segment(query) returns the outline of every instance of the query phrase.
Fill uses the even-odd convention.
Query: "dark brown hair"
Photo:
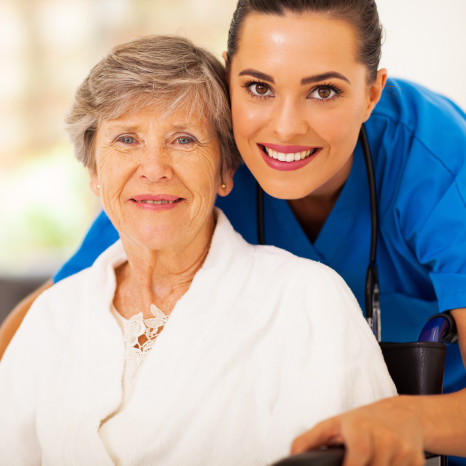
[[[295,13],[314,12],[328,15],[336,19],[347,21],[355,28],[357,35],[357,43],[356,60],[366,66],[368,70],[368,79],[370,83],[375,81],[381,54],[382,30],[380,23],[376,4],[374,0],[239,0],[230,27],[228,38],[227,50],[228,64],[237,52],[242,25],[248,14],[253,13],[276,15],[282,16],[288,13]]]

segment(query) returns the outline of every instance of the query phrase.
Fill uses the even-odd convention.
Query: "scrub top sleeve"
[[[466,307],[466,165],[457,167],[456,173],[444,165],[440,159],[425,158],[421,175],[418,165],[416,174],[407,169],[407,175],[403,182],[412,184],[412,188],[405,190],[404,209],[399,209],[402,232],[408,244],[422,266],[427,268],[429,276],[432,281],[438,301],[439,311]],[[449,147],[449,150],[459,150],[460,148]]]
[[[420,231],[419,239],[417,241],[417,253],[420,257],[421,262],[428,263],[431,267],[430,276],[438,299],[439,311],[443,311],[457,308],[466,307],[466,207],[463,199],[459,192],[457,184],[455,181],[440,199],[426,223]]]
[[[63,265],[53,278],[54,283],[55,283],[92,265],[96,258],[106,249],[119,239],[118,233],[110,221],[106,214],[102,211],[91,226],[84,239],[81,245],[74,255]]]

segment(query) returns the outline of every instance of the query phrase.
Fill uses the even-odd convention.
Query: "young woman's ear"
[[[367,121],[376,105],[379,101],[387,80],[387,71],[384,67],[377,72],[377,76],[375,82],[369,85],[368,94],[368,103],[365,116],[364,121]]]
[[[96,196],[100,197],[100,186],[98,176],[96,172],[96,171],[91,168],[88,168],[88,170],[90,181],[90,187],[93,192]]]

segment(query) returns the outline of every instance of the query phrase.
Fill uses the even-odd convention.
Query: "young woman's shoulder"
[[[455,147],[464,150],[464,145],[466,134],[466,116],[463,110],[450,99],[423,86],[409,81],[398,79],[389,79],[386,85],[381,98],[366,125],[368,134],[378,143],[375,147],[384,147],[388,144],[392,147],[392,151],[396,150],[397,144],[409,140],[414,140],[422,146],[426,151],[434,155],[441,154]]]
[[[420,85],[407,81],[398,79],[388,81],[381,99],[365,126],[372,152],[382,210],[390,209],[399,201],[400,195],[408,202],[417,199],[416,193],[425,193],[427,187],[430,192],[433,180],[440,187],[428,196],[430,201],[424,198],[424,205],[435,204],[444,191],[454,183],[458,183],[458,191],[466,196],[466,159],[465,155],[466,137],[466,115],[457,105],[447,98]]]
[[[431,121],[435,118],[445,119],[452,123],[457,123],[464,128],[466,117],[465,113],[455,102],[443,95],[411,81],[400,79],[388,79],[380,100],[373,112],[373,116],[378,117],[384,116],[392,119],[413,129],[421,123],[431,123],[437,125],[442,124],[444,121]]]
[[[376,178],[381,236],[390,249],[390,260],[409,262],[418,273],[428,273],[431,280],[437,274],[458,274],[465,270],[466,192],[466,117],[463,111],[449,99],[417,84],[401,80],[391,80],[387,84],[382,97],[366,127],[373,158]],[[452,291],[454,280],[446,276],[441,280],[442,292],[445,296],[459,295],[460,289]],[[438,293],[440,285],[434,283]],[[442,286],[448,284],[448,291]]]

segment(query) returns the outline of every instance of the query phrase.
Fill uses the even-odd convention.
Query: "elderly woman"
[[[57,284],[37,299],[0,363],[0,463],[10,465],[63,464],[263,465],[286,455],[293,439],[318,421],[343,411],[396,393],[377,346],[349,289],[337,274],[325,266],[269,246],[250,246],[234,231],[223,213],[213,207],[216,195],[226,196],[232,188],[232,172],[238,161],[232,138],[227,94],[221,65],[209,54],[181,38],[154,36],[117,47],[93,69],[79,89],[67,124],[79,158],[89,170],[92,190],[101,198],[105,211],[122,238],[99,257],[93,266]]]

